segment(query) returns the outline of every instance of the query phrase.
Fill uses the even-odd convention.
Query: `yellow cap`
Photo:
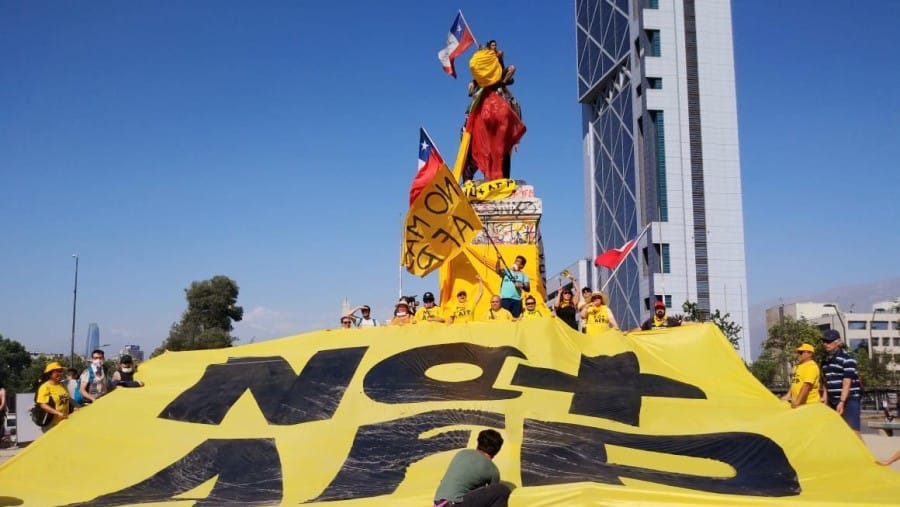
[[[807,343],[803,343],[803,344],[799,346],[796,350],[796,351],[801,352],[799,351],[815,352],[815,349],[811,344]]]
[[[58,362],[54,361],[49,363],[45,366],[44,373],[48,373],[52,371],[58,370],[62,370],[66,369]]]

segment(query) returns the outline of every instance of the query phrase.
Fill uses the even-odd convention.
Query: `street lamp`
[[[823,305],[823,306],[832,308],[837,316],[839,321],[841,324],[843,331],[842,337],[845,343],[849,344],[849,339],[847,336],[847,328],[842,316],[836,304],[829,303]]]
[[[73,302],[72,318],[71,337],[70,362],[70,367],[75,367],[75,336],[76,314],[77,297],[78,275],[78,263],[79,259],[77,254],[73,254],[72,256],[75,262],[74,267],[74,279]]]

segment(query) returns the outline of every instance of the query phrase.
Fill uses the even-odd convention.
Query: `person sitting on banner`
[[[399,301],[395,306],[394,317],[390,320],[390,325],[397,325],[416,324],[416,319],[410,312],[410,306],[405,298]]]
[[[536,300],[533,295],[528,295],[525,299],[525,309],[521,316],[521,320],[528,319],[539,318],[544,317],[543,313],[540,310],[536,309]]]
[[[682,322],[680,319],[666,315],[666,306],[664,302],[660,300],[657,300],[654,305],[654,315],[646,320],[639,328],[641,330],[646,330],[657,329],[681,326]]]
[[[492,321],[515,321],[516,319],[508,310],[502,307],[501,302],[501,298],[495,295],[491,297],[489,309],[484,316],[485,320]]]
[[[417,321],[428,322],[437,322],[441,323],[445,322],[441,308],[435,304],[435,298],[434,294],[430,292],[425,292],[422,299],[423,305],[415,312],[415,318]]]
[[[477,449],[462,449],[454,455],[436,491],[433,506],[438,507],[458,506],[463,507],[507,507],[511,489],[507,485],[500,482],[500,473],[498,467],[492,461],[503,445],[503,438],[495,429],[484,429],[477,435]]]
[[[457,302],[456,306],[452,311],[448,318],[449,323],[453,324],[460,323],[470,322],[474,320],[474,311],[483,294],[483,281],[481,277],[477,275],[475,277],[478,282],[479,286],[473,302],[469,303],[467,299],[467,293],[464,289],[457,292]]]
[[[585,328],[588,335],[598,335],[613,329],[619,330],[617,322],[611,310],[608,306],[608,297],[602,290],[591,294],[590,304],[584,307],[581,312],[582,320],[586,322]]]
[[[529,277],[522,270],[527,262],[523,255],[517,255],[512,267],[500,268],[501,259],[497,260],[496,271],[501,277],[500,297],[502,307],[509,311],[514,318],[518,318],[522,312],[522,291],[528,292],[531,290]]]
[[[577,316],[579,303],[579,291],[577,282],[571,274],[567,274],[567,278],[572,284],[572,288],[566,287],[560,289],[557,294],[557,299],[553,309],[557,317],[568,325],[574,330],[578,330]]]

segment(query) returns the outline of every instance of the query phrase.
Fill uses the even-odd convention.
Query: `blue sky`
[[[453,160],[466,104],[464,57],[458,81],[444,75],[436,58],[458,6],[463,10],[479,42],[495,38],[518,69],[515,90],[528,130],[513,161],[513,175],[532,183],[544,201],[543,236],[551,274],[584,254],[580,107],[576,100],[573,2],[262,2],[4,2],[0,3],[0,189],[0,333],[36,351],[68,352],[71,328],[74,252],[80,257],[76,344],[81,349],[89,322],[99,322],[102,341],[115,350],[131,342],[152,351],[185,309],[184,290],[191,282],[224,273],[238,282],[246,319],[235,328],[243,343],[336,325],[342,299],[373,305],[376,318],[386,316],[398,293],[399,230],[415,165],[419,126],[425,126],[446,159]],[[856,13],[843,2],[735,2],[733,14],[750,302],[898,275],[897,199],[900,152],[900,66],[892,49],[900,2],[877,2]],[[436,289],[436,276],[420,280],[403,274],[406,294]]]

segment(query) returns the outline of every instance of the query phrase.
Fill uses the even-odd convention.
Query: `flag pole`
[[[618,271],[627,259],[623,258],[616,267],[607,279],[605,283],[601,286],[600,291],[604,291],[604,290],[616,275]],[[630,250],[626,256],[631,254],[637,247],[640,241],[649,229],[651,223],[648,223],[635,240],[634,247]]]
[[[401,262],[398,266],[398,283],[399,293],[398,300],[403,297],[403,274],[404,264],[402,260],[404,257],[405,252],[403,251],[404,237],[405,221],[402,211],[400,215],[401,223],[401,228],[400,233],[401,239]]]
[[[474,45],[476,46],[476,49],[480,47],[478,44],[473,31],[472,31],[471,27],[462,12],[459,8],[458,12],[461,18],[466,25],[472,35]]]

